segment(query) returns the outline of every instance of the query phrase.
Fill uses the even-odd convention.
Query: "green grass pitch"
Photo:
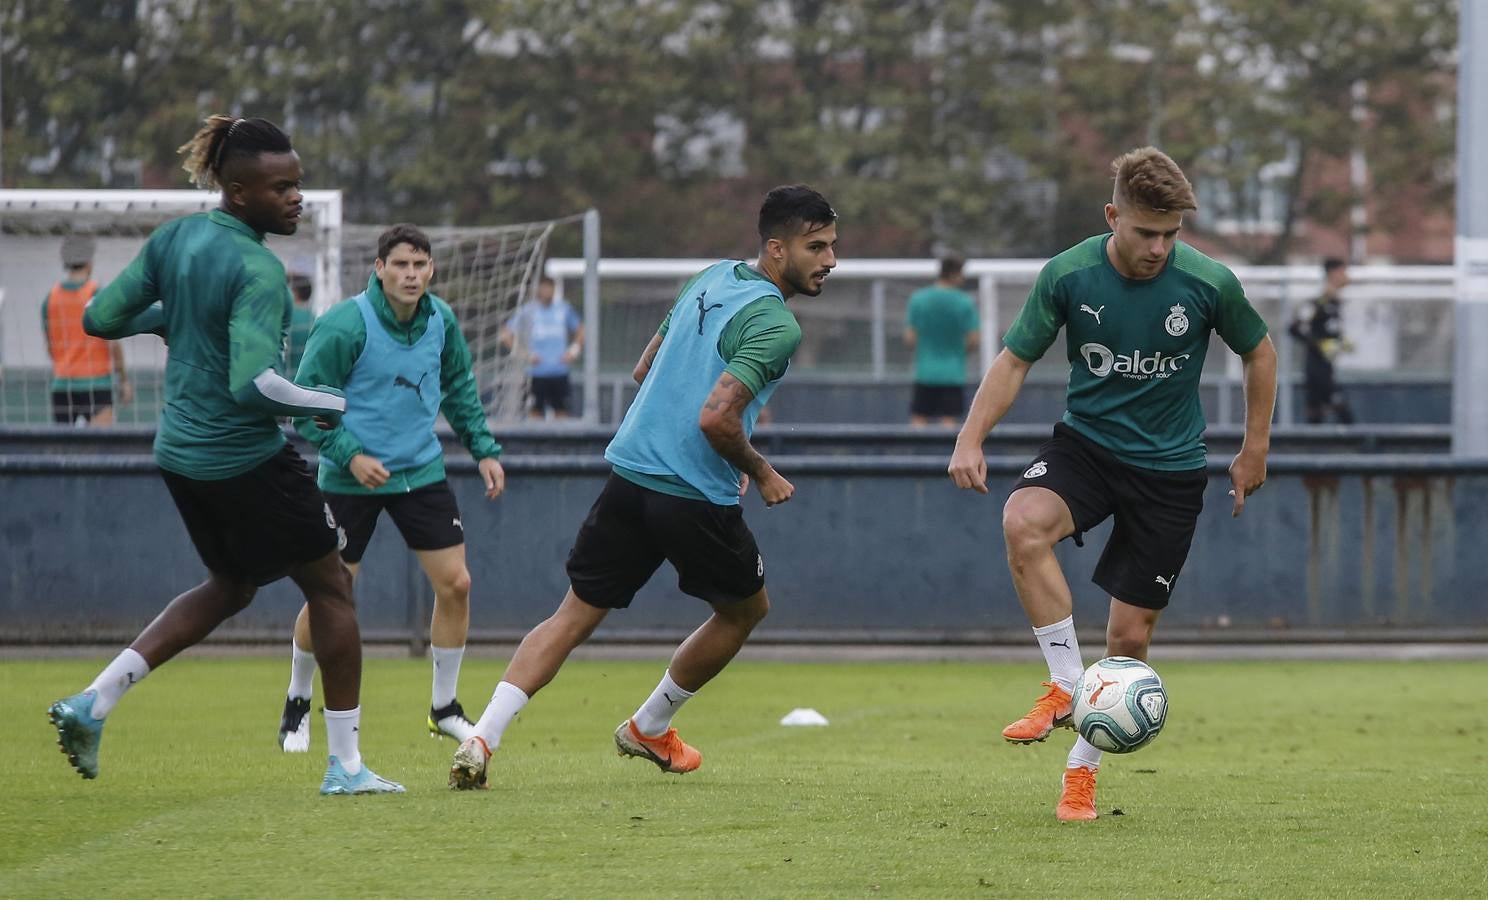
[[[663,663],[575,661],[521,715],[496,755],[489,792],[453,793],[444,784],[454,745],[425,734],[428,662],[369,658],[364,679],[363,753],[376,771],[407,784],[406,796],[323,798],[316,793],[325,760],[323,723],[317,714],[311,755],[283,756],[274,739],[288,664],[276,658],[187,657],[164,667],[126,697],[107,724],[98,781],[83,782],[60,755],[43,710],[50,701],[88,683],[101,661],[0,661],[0,897],[798,896],[1461,897],[1488,895],[1488,711],[1481,663],[1318,662],[1166,663],[1155,657],[1171,697],[1167,729],[1155,743],[1130,757],[1107,756],[1100,778],[1098,822],[1060,825],[1052,813],[1071,732],[1060,730],[1045,745],[1011,746],[997,733],[1040,693],[1041,667],[1015,664],[737,663],[689,704],[676,723],[706,757],[699,772],[677,777],[614,753],[610,732],[653,687]],[[500,674],[501,661],[475,658],[464,666],[462,700],[477,715]],[[832,721],[826,728],[784,728],[778,719],[796,706],[816,707]]]

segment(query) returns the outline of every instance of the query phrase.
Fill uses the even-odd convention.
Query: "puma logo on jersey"
[[[1094,317],[1097,325],[1101,324],[1100,319],[1100,315],[1104,308],[1104,304],[1097,309],[1093,309],[1088,305],[1082,304],[1080,307],[1080,311],[1088,313]]]
[[[1155,576],[1155,582],[1162,585],[1170,595],[1173,581],[1176,580],[1176,573],[1175,575],[1165,578],[1161,575]]]
[[[418,383],[414,383],[400,374],[395,376],[393,383],[395,387],[402,387],[408,389],[413,390],[419,399],[422,400],[421,387],[422,382],[428,373],[426,372],[420,376]]]
[[[705,302],[706,290],[698,296],[697,301],[699,313],[699,319],[698,332],[700,335],[704,333],[704,324],[707,313],[712,310],[722,308],[723,303],[717,303],[705,306]]]

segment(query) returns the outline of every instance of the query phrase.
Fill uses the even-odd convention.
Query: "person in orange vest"
[[[114,421],[115,386],[119,403],[131,403],[134,392],[126,376],[122,344],[86,335],[82,326],[83,311],[99,288],[91,276],[95,241],[84,235],[69,235],[63,242],[61,255],[66,276],[51,289],[42,306],[42,322],[53,369],[52,395],[53,419],[58,424],[82,424],[107,425]]]

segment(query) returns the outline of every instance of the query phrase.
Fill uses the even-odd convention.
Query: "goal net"
[[[185,190],[0,190],[0,425],[53,423],[52,387],[55,375],[43,320],[43,301],[64,275],[61,248],[70,235],[85,235],[93,247],[93,280],[105,286],[135,257],[155,228],[172,218],[217,207],[217,193]],[[488,416],[498,422],[522,419],[527,385],[527,354],[509,351],[501,344],[500,330],[521,303],[533,296],[553,236],[565,225],[576,230],[569,242],[577,243],[579,217],[502,226],[429,228],[437,268],[431,290],[452,305],[471,349],[478,388]],[[280,257],[291,277],[312,284],[311,307],[316,314],[365,288],[383,226],[342,224],[339,191],[307,191],[301,225],[295,236],[269,236],[266,245]],[[122,340],[124,367],[133,395],[128,402],[116,391],[115,422],[152,425],[161,411],[166,347],[157,337],[145,335]]]
[[[528,383],[528,355],[523,351],[521,330],[513,330],[514,346],[508,349],[501,341],[502,329],[521,304],[534,296],[555,229],[579,221],[572,218],[490,227],[448,227],[424,229],[430,240],[436,273],[428,289],[451,305],[470,348],[478,390],[488,417],[497,422],[516,422],[525,418]],[[378,238],[386,226],[349,225],[344,228],[341,259],[343,295],[350,296],[365,288],[372,273]]]

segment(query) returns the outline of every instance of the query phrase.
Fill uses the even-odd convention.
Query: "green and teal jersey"
[[[761,286],[759,298],[747,303],[728,322],[716,343],[718,354],[725,362],[724,370],[742,383],[757,397],[769,384],[783,377],[802,337],[800,326],[784,302],[775,294],[776,288],[766,277],[745,262],[734,267],[734,275],[742,282],[757,281]],[[679,477],[645,474],[615,465],[616,474],[643,487],[660,492],[689,499],[706,500],[704,495]],[[689,297],[691,289],[707,270],[687,281],[657,331],[664,338],[668,331],[676,304]]]
[[[918,384],[937,386],[963,386],[967,380],[967,335],[980,328],[980,319],[975,300],[965,291],[937,285],[916,290],[910,297],[905,324],[916,332],[914,381]]]
[[[1176,472],[1205,466],[1204,419],[1198,384],[1212,331],[1236,354],[1247,354],[1265,338],[1268,327],[1246,298],[1239,280],[1228,268],[1179,241],[1160,275],[1148,280],[1128,279],[1117,272],[1106,254],[1108,234],[1092,237],[1051,259],[1041,271],[1026,303],[1003,339],[1007,350],[1028,363],[1040,359],[1064,328],[1070,372],[1064,422],[1129,465]]]
[[[425,293],[408,322],[399,322],[375,276],[370,277],[366,293],[380,325],[391,339],[407,347],[417,344],[431,326],[444,329],[443,349],[440,354],[440,412],[475,460],[499,457],[502,448],[491,435],[479,397],[469,348],[451,306],[433,294]],[[367,326],[354,298],[336,304],[314,322],[296,378],[299,384],[322,384],[344,390],[367,343]],[[379,489],[364,488],[347,470],[351,459],[365,450],[362,441],[343,423],[326,432],[318,428],[311,417],[296,418],[296,429],[318,448],[322,460],[317,479],[323,491],[347,494],[385,494],[406,492],[446,478],[443,454],[426,464],[394,473]]]
[[[164,405],[154,444],[156,462],[164,469],[195,480],[219,480],[247,472],[278,452],[286,441],[277,417],[307,415],[339,416],[345,405],[336,390],[300,388],[281,376],[283,342],[290,322],[291,299],[282,263],[263,245],[263,235],[227,212],[219,209],[172,220],[155,230],[138,256],[91,303],[84,314],[84,329],[93,336],[116,339],[143,332],[160,333],[168,342]]]

